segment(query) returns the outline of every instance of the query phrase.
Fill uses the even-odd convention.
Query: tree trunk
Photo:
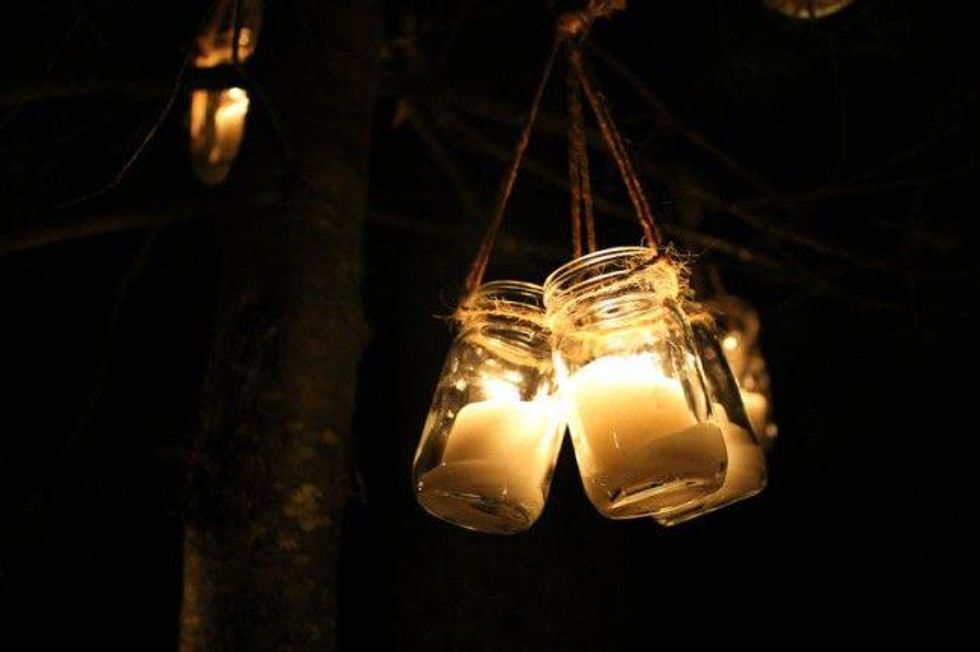
[[[297,180],[287,198],[270,209],[234,212],[219,231],[223,269],[211,362],[205,386],[201,432],[191,458],[190,495],[185,536],[180,648],[182,652],[332,650],[336,646],[337,567],[342,515],[349,492],[348,462],[349,432],[359,358],[365,334],[359,296],[361,229],[366,203],[366,163],[381,29],[379,4],[373,0],[269,2],[261,48],[268,48],[272,69],[264,83],[265,101],[273,107],[294,151]]]

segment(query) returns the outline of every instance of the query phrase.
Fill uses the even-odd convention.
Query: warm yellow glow
[[[765,396],[759,393],[750,391],[740,388],[741,398],[752,426],[758,435],[764,435],[763,430],[765,425],[768,408],[768,402]]]
[[[484,376],[481,380],[481,385],[487,399],[497,401],[520,401],[521,397],[519,382],[521,380],[519,376],[516,383],[511,379]]]
[[[749,351],[746,350],[746,339],[741,331],[728,331],[721,339],[721,345],[722,351],[736,379],[740,379],[744,375],[749,359]]]
[[[712,419],[721,429],[728,458],[728,463],[723,484],[720,489],[701,500],[689,503],[656,518],[662,525],[674,525],[713,511],[737,501],[748,498],[762,491],[766,482],[766,464],[764,454],[753,436],[741,426],[730,421],[725,406],[715,402],[712,406]]]
[[[729,334],[723,338],[722,343],[723,347],[726,352],[731,352],[735,351],[738,347],[739,343],[738,337],[733,334]]]
[[[197,54],[194,62],[197,67],[206,68],[233,63],[234,59],[234,40],[236,17],[236,3],[240,13],[237,18],[239,24],[238,61],[243,63],[252,55],[256,48],[262,17],[262,0],[219,0],[213,13],[197,38]]]
[[[223,90],[194,90],[191,97],[189,128],[191,156],[197,176],[207,185],[215,185],[225,180],[238,153],[244,135],[245,121],[249,105],[249,98],[245,89],[234,87]]]
[[[600,431],[609,436],[609,443],[617,449],[631,448],[652,437],[679,431],[696,424],[696,418],[689,408],[681,384],[678,380],[666,377],[653,354],[623,356],[607,356],[593,361],[574,374],[571,379],[572,397],[584,421],[595,421],[592,430]],[[583,423],[584,429],[589,429],[587,423]]]
[[[554,425],[554,410],[547,405],[504,399],[493,399],[465,405],[456,418],[443,455],[443,464],[469,460],[482,460],[500,463],[509,463],[515,468],[540,463],[532,453],[542,447],[551,448],[551,438],[546,436]],[[527,453],[516,458],[510,456],[518,450]]]
[[[767,6],[788,16],[800,19],[817,19],[832,15],[842,10],[851,4],[854,0],[764,0]]]
[[[607,356],[594,360],[572,374],[567,382],[568,418],[577,458],[590,499],[607,515],[615,518],[643,515],[674,507],[712,491],[720,486],[726,461],[726,451],[720,428],[711,422],[700,422],[689,404],[681,381],[665,375],[657,356],[649,354]]]
[[[554,401],[546,402],[490,399],[465,405],[455,418],[440,464],[422,476],[420,499],[423,505],[441,517],[470,528],[498,532],[512,532],[526,529],[543,510],[546,492],[542,490],[552,469],[564,429]],[[485,496],[487,500],[505,501],[516,508],[508,512],[511,523],[490,514],[485,505],[475,509],[467,502],[453,497],[461,494]]]

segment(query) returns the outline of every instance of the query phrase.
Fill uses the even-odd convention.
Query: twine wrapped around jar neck
[[[670,252],[659,252],[649,247],[618,247],[597,252],[572,261],[556,270],[545,282],[544,302],[547,307],[552,328],[556,331],[567,328],[576,329],[599,323],[626,322],[640,313],[658,309],[670,303],[682,301],[689,288],[689,275],[686,266],[680,258]]]
[[[463,326],[475,319],[491,315],[498,315],[530,322],[536,324],[544,324],[544,311],[543,292],[541,286],[521,281],[502,280],[486,283],[467,295],[460,303],[453,316],[454,320]]]
[[[478,338],[484,346],[497,350],[499,354],[514,356],[536,355],[537,351],[549,346],[551,333],[547,323],[541,286],[519,281],[504,280],[485,283],[463,299],[453,316],[460,337]]]

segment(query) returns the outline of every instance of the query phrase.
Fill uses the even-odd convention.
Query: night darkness
[[[727,289],[758,307],[780,434],[769,456],[769,487],[757,498],[672,529],[644,519],[615,522],[601,518],[585,497],[569,440],[563,444],[545,513],[528,533],[505,537],[469,533],[428,516],[415,502],[410,477],[413,454],[452,333],[448,323],[551,38],[556,12],[576,3],[505,0],[385,2],[370,58],[376,65],[361,228],[337,269],[356,269],[365,337],[357,371],[338,385],[354,399],[345,440],[351,490],[339,528],[336,645],[276,649],[507,650],[632,650],[671,645],[875,649],[923,633],[935,648],[964,618],[968,520],[973,512],[973,395],[980,321],[975,228],[980,148],[980,59],[975,56],[976,25],[947,3],[863,0],[822,21],[791,20],[752,0],[639,0],[593,29],[591,60],[671,242],[718,269]],[[317,194],[296,179],[322,142],[348,153],[344,86],[314,65],[280,73],[314,30],[291,31],[306,3],[268,3],[258,47],[246,66],[253,91],[244,144],[226,182],[210,189],[195,179],[187,151],[187,90],[202,79],[179,69],[209,2],[180,3],[157,10],[117,0],[67,2],[15,0],[0,25],[0,356],[4,389],[0,429],[0,650],[178,650],[185,524],[196,486],[188,480],[200,433],[216,412],[235,415],[234,401],[212,390],[231,279],[272,276],[262,234],[277,232],[267,216]],[[541,280],[569,257],[562,67],[544,95],[542,112],[487,277]],[[596,137],[590,150],[600,247],[640,243],[616,171]],[[341,107],[336,115],[302,114],[306,94]],[[255,332],[276,332],[276,312],[254,312]],[[276,630],[277,615],[256,611],[256,626]],[[287,293],[269,305],[289,306]]]

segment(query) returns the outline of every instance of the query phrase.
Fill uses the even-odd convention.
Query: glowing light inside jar
[[[244,136],[245,123],[249,105],[249,96],[243,88],[234,87],[216,91],[203,89],[192,91],[189,126],[191,156],[197,176],[207,185],[215,185],[227,178],[232,164],[237,156]]]
[[[255,51],[262,21],[263,5],[262,0],[217,0],[209,18],[196,39],[197,51],[194,61],[195,67],[208,68],[235,63],[235,37],[236,27],[238,32],[237,51],[237,59],[239,63],[245,62]]]
[[[593,361],[571,375],[567,383],[569,407],[569,426],[576,445],[576,453],[589,496],[609,516],[639,516],[677,505],[715,490],[721,485],[727,457],[720,427],[710,422],[699,422],[689,403],[680,381],[664,375],[659,361],[652,353],[621,356],[606,356]]]
[[[505,524],[515,530],[525,529],[544,508],[546,482],[550,474],[561,433],[560,416],[555,399],[521,401],[516,386],[501,380],[488,383],[484,380],[483,386],[490,399],[466,404],[456,416],[446,443],[441,464],[425,474],[420,482],[420,501],[434,507],[439,516],[467,527],[494,530]],[[456,500],[461,497],[472,499],[477,497],[494,507],[481,515],[470,500]],[[498,515],[505,508],[511,515],[509,524]]]
[[[853,0],[765,0],[765,4],[771,8],[789,17],[800,19],[820,19],[839,12],[852,4]]]

